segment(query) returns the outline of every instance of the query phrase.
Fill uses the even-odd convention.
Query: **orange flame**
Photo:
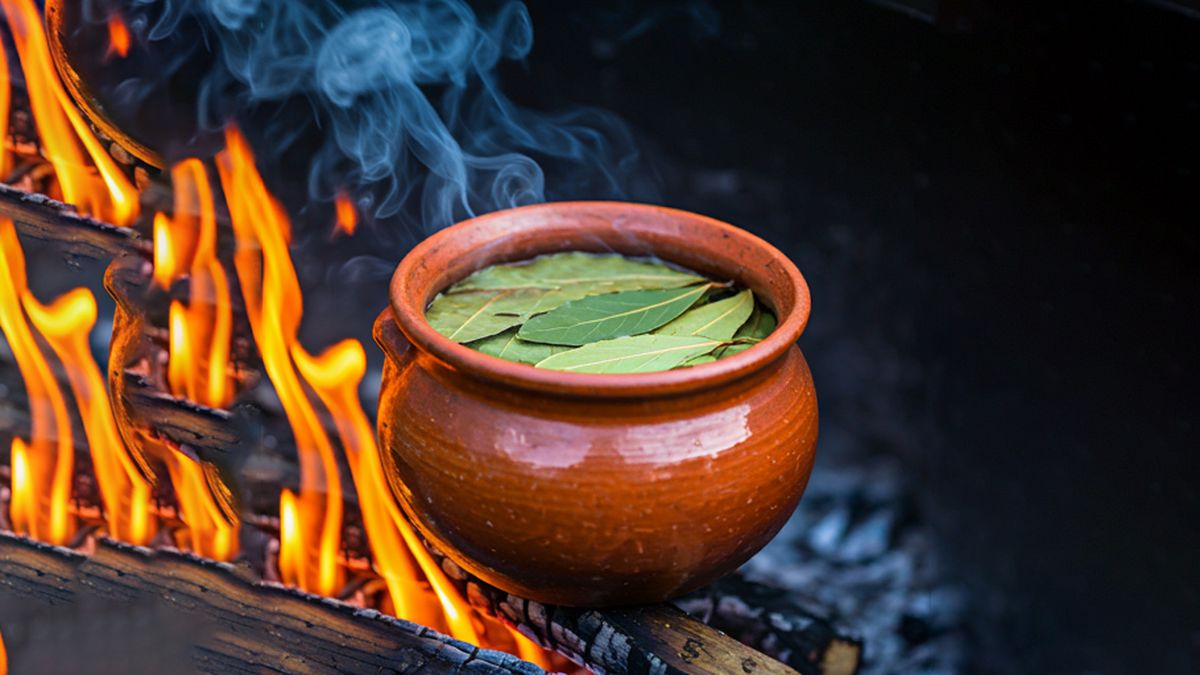
[[[304,566],[306,557],[303,552],[303,535],[299,521],[299,514],[296,495],[290,490],[285,488],[281,493],[280,504],[280,540],[279,571],[285,585],[300,586],[305,581]]]
[[[63,365],[80,412],[105,510],[109,534],[115,538],[137,544],[147,544],[155,531],[150,517],[151,488],[125,447],[117,429],[99,368],[90,350],[88,337],[97,317],[95,296],[85,288],[77,288],[61,296],[49,305],[42,305],[27,289],[21,296],[22,304],[30,320],[50,345]]]
[[[348,236],[353,236],[357,228],[358,220],[356,209],[348,194],[344,191],[338,193],[335,199],[335,209],[336,215],[335,232],[340,232]]]
[[[0,48],[0,180],[7,180],[10,164],[10,153],[8,147],[9,118],[11,103],[11,85],[6,50]]]
[[[121,57],[127,56],[131,45],[131,37],[127,26],[120,15],[115,12],[109,16],[107,23],[109,35],[109,54],[116,54]]]
[[[64,200],[75,205],[83,212],[119,225],[129,225],[135,220],[139,210],[137,191],[92,132],[64,89],[53,67],[46,38],[39,13],[33,0],[1,0],[23,70],[32,111],[46,158],[53,165]],[[90,157],[91,165],[86,160],[85,153]],[[99,175],[92,173],[93,165]]]
[[[226,133],[226,149],[217,156],[218,169],[230,211],[236,241],[235,262],[254,339],[263,358],[264,366],[292,426],[300,461],[300,494],[281,499],[281,517],[286,508],[292,527],[283,528],[284,535],[291,533],[292,540],[282,542],[285,551],[299,543],[304,555],[289,558],[295,583],[305,590],[331,595],[339,588],[342,574],[338,562],[341,540],[343,497],[334,448],[301,384],[291,356],[302,314],[303,298],[288,249],[291,226],[281,206],[270,195],[256,169],[249,145],[237,130],[230,127]]]
[[[171,171],[174,194],[174,216],[156,212],[153,225],[154,282],[165,290],[186,273],[189,279],[189,302],[171,301],[168,317],[168,386],[172,394],[213,407],[225,407],[233,398],[233,387],[229,373],[230,342],[232,335],[232,305],[227,275],[217,256],[217,230],[213,194],[206,168],[200,160],[191,157],[175,165]],[[238,526],[223,512],[204,477],[204,468],[191,458],[171,448],[163,454],[179,503],[180,515],[189,528],[177,534],[177,545],[220,560],[229,560],[237,550],[236,534]]]
[[[522,659],[532,663],[547,671],[553,671],[555,666],[546,650],[534,641],[514,629],[508,628],[517,648],[517,655]]]
[[[229,347],[232,334],[232,307],[228,278],[217,256],[217,232],[212,190],[205,167],[199,159],[191,158],[178,163],[171,171],[175,192],[174,217],[170,218],[161,213],[155,214],[153,235],[154,247],[154,281],[165,289],[187,269],[190,273],[189,304],[172,303],[169,324],[170,341],[169,384],[172,393],[214,407],[224,407],[232,400],[233,389],[229,372]]]
[[[351,470],[366,531],[377,569],[387,585],[396,615],[426,625],[436,625],[441,619],[437,603],[420,589],[418,570],[401,534],[393,523],[385,505],[390,497],[378,460],[373,429],[362,408],[358,395],[358,387],[365,372],[366,358],[361,344],[354,340],[344,340],[314,358],[298,345],[293,347],[292,355],[301,374],[332,415]],[[476,636],[469,622],[454,633],[456,637],[468,641]]]
[[[10,509],[11,522],[16,532],[56,544],[65,544],[74,531],[74,524],[69,509],[74,450],[71,426],[63,393],[26,320],[20,300],[26,292],[24,256],[12,220],[0,217],[0,327],[6,338],[25,383],[31,413],[31,441],[27,444],[14,438],[14,474],[18,472],[15,464],[20,463],[20,478],[14,475],[13,499]]]
[[[287,247],[291,225],[279,204],[270,195],[255,168],[253,155],[244,137],[232,127],[226,131],[227,148],[216,159],[237,240],[235,261],[252,330],[270,377],[291,422],[301,456],[301,488],[299,494],[284,490],[280,504],[280,573],[285,583],[328,594],[322,562],[335,559],[340,533],[341,491],[332,445],[299,379],[308,385],[332,416],[349,465],[375,563],[384,579],[397,615],[428,625],[444,622],[454,637],[480,645],[483,625],[417,536],[389,492],[373,430],[357,392],[367,364],[361,343],[345,339],[317,356],[310,355],[295,338],[302,312],[302,296]],[[524,658],[548,665],[547,654],[529,640],[514,635],[511,639]],[[432,589],[438,604],[431,603],[418,584],[418,568]],[[320,487],[325,487],[325,503],[320,504]],[[330,527],[336,514],[337,527]]]
[[[158,212],[154,215],[152,236],[153,256],[153,269],[152,278],[155,283],[164,289],[169,289],[171,283],[179,274],[179,266],[174,248],[174,240],[171,220],[164,213]]]
[[[0,634],[0,675],[7,675],[8,670],[7,659],[7,655],[2,634]]]
[[[188,526],[187,530],[179,533],[178,538],[180,547],[213,559],[225,561],[232,559],[237,550],[237,523],[231,523],[215,501],[205,480],[203,467],[195,460],[178,452],[169,452],[164,455],[168,470],[180,507],[181,517]]]

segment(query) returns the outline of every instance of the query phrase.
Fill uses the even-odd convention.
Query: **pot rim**
[[[541,392],[582,397],[644,397],[673,395],[716,387],[754,374],[785,355],[803,333],[810,314],[811,302],[808,285],[796,265],[773,245],[743,229],[709,217],[682,210],[655,205],[614,201],[570,201],[544,203],[493,212],[466,220],[435,233],[413,248],[399,263],[391,280],[389,296],[390,311],[404,337],[415,347],[453,369],[489,381]],[[439,284],[424,266],[433,251],[456,260],[483,249],[512,234],[561,228],[570,215],[546,221],[544,211],[609,215],[608,227],[615,229],[630,213],[673,220],[697,228],[707,228],[732,245],[750,246],[768,257],[775,274],[784,276],[793,293],[790,311],[781,317],[779,297],[762,298],[777,315],[778,326],[767,338],[738,354],[689,368],[645,373],[615,374],[580,373],[542,369],[484,354],[442,336],[424,318],[425,309],[433,297],[471,272]],[[552,241],[542,250],[533,250],[521,260],[552,252],[579,248],[555,248]],[[714,260],[714,266],[737,269],[737,259]],[[674,262],[670,251],[653,251],[667,262]],[[419,270],[433,281],[421,284]],[[504,220],[504,232],[490,230]],[[502,261],[494,260],[475,267],[479,268]]]

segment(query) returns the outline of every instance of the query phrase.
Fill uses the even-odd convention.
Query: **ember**
[[[109,16],[107,23],[110,43],[109,53],[123,57],[127,56],[130,48],[131,40],[130,34],[127,26],[121,16],[117,13],[114,13]]]

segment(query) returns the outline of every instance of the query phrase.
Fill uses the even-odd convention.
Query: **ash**
[[[864,641],[863,674],[902,673],[959,673],[967,667],[966,595],[948,580],[936,549],[933,528],[922,520],[915,496],[897,461],[880,458],[858,462],[819,462],[799,508],[775,540],[740,570],[746,579],[778,589],[780,595],[768,610],[770,622],[786,616],[788,605],[824,614]]]

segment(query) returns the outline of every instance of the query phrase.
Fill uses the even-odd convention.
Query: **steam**
[[[482,20],[463,0],[131,0],[153,18],[143,33],[148,41],[168,39],[184,24],[196,24],[216,63],[200,85],[197,118],[202,129],[219,129],[231,115],[254,120],[243,125],[267,171],[304,172],[303,183],[308,199],[329,202],[339,190],[349,190],[361,212],[382,219],[419,219],[419,229],[429,231],[483,212],[563,197],[615,198],[627,195],[637,153],[631,134],[621,121],[605,111],[582,108],[551,114],[520,108],[502,94],[495,73],[503,61],[522,61],[533,46],[532,21],[523,3],[509,2]]]

